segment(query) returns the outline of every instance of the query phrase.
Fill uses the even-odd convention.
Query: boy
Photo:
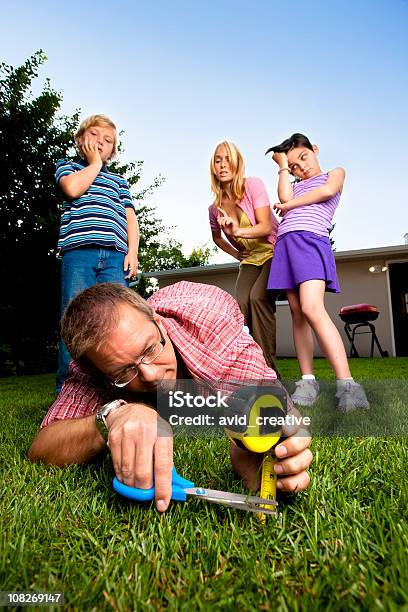
[[[106,165],[115,156],[117,148],[117,135],[116,126],[109,117],[100,114],[90,116],[81,123],[75,139],[80,158],[74,161],[69,159],[58,160],[56,168],[56,181],[65,196],[57,251],[62,258],[61,285],[61,315],[71,299],[84,289],[97,283],[108,282],[117,282],[128,286],[128,279],[136,275],[138,263],[139,228],[134,206],[127,182],[123,177],[108,170]],[[59,359],[56,386],[57,394],[68,375],[70,356],[62,340],[59,345]]]

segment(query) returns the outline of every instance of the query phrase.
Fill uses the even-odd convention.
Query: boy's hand
[[[288,167],[288,163],[287,154],[282,152],[274,152],[272,159],[277,163],[280,168],[286,168]]]
[[[87,160],[88,164],[98,164],[102,168],[103,162],[101,156],[98,149],[98,145],[96,139],[88,136],[84,136],[82,143],[82,150]]]
[[[136,276],[138,271],[138,258],[137,254],[132,253],[128,253],[125,257],[124,262],[124,273],[128,272],[128,274],[124,278],[129,279]]]

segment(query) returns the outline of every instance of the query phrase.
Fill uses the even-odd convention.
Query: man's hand
[[[166,510],[170,502],[173,458],[173,439],[171,429],[167,422],[160,418],[156,411],[142,404],[127,404],[111,412],[106,419],[109,430],[108,445],[111,452],[114,469],[118,480],[129,486],[145,489],[151,488],[153,484],[153,471],[154,477],[156,507],[161,512]]]
[[[299,427],[283,428],[283,435],[289,436],[274,448],[278,460],[274,468],[278,477],[277,486],[278,490],[289,493],[300,492],[308,487],[310,480],[307,470],[312,462],[313,456],[309,448],[311,441],[310,433],[300,425]],[[261,464],[263,456],[240,448],[232,443],[230,449],[232,466],[237,475],[241,477],[246,487],[253,491],[257,491],[260,487]],[[299,415],[297,410],[293,409],[290,414]]]
[[[127,272],[126,279],[129,279],[136,276],[138,271],[138,258],[137,253],[127,252],[129,253],[125,256],[124,263],[124,272]]]

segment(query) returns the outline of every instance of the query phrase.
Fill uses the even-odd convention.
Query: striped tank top
[[[278,231],[278,238],[286,233],[294,231],[307,231],[312,232],[318,235],[328,237],[332,226],[332,220],[340,199],[341,194],[338,192],[328,200],[317,203],[298,207],[287,212],[279,226]],[[303,195],[309,191],[325,184],[328,178],[328,173],[323,173],[302,181],[297,182],[293,186],[293,197],[294,199]]]

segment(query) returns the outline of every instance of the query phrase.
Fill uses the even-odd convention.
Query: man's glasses
[[[155,343],[148,347],[141,357],[138,363],[128,367],[119,374],[114,381],[110,382],[115,386],[121,388],[127,385],[139,375],[139,369],[140,364],[149,365],[163,352],[166,342],[159,327],[154,320],[152,321],[158,330],[160,335],[160,342]]]

